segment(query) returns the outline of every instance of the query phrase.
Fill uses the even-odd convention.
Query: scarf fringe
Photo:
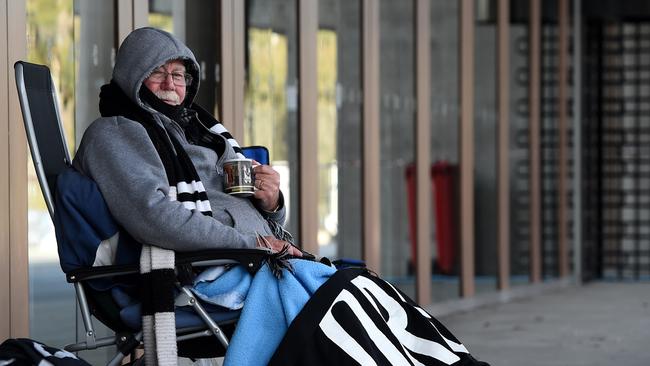
[[[294,273],[294,269],[290,261],[289,248],[289,244],[286,244],[280,251],[271,254],[265,259],[272,273],[277,279],[281,279],[283,275],[282,273],[283,269],[287,269],[289,272]]]

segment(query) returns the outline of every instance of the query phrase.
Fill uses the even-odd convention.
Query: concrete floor
[[[531,366],[602,366],[607,365],[650,366],[650,282],[631,283],[597,282],[580,287],[568,287],[556,286],[539,294],[538,290],[530,291],[536,295],[522,297],[507,303],[498,302],[505,297],[494,292],[478,295],[474,300],[461,303],[436,302],[434,308],[426,308],[444,323],[467,347],[475,356],[495,366],[524,365]],[[72,287],[67,282],[57,263],[38,266],[30,266],[30,276],[41,279],[30,283],[32,328],[30,337],[58,347],[74,341],[75,327],[74,293]],[[457,281],[434,281],[432,298],[450,299],[457,296]],[[103,364],[110,352],[103,349],[83,352],[79,355],[92,364]],[[474,309],[478,298],[484,299],[489,298],[496,304]],[[209,361],[203,365],[219,365],[218,361]],[[459,309],[471,309],[466,312],[458,313]],[[182,364],[192,364],[183,359]],[[477,283],[477,288],[481,286],[484,281]],[[513,286],[513,292],[521,287]]]
[[[569,287],[541,294],[533,297],[476,309],[469,312],[453,314],[439,318],[466,346],[475,357],[496,366],[513,366],[517,365],[538,366],[608,366],[613,365],[650,366],[650,282],[633,283],[597,282],[578,287]]]

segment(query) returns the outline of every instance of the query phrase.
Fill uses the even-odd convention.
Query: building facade
[[[582,135],[582,18],[570,10],[570,0],[541,1],[473,0],[183,0],[4,0],[0,5],[0,23],[5,32],[0,43],[0,140],[5,148],[0,169],[0,338],[27,336],[58,346],[73,342],[79,333],[74,294],[59,267],[53,230],[28,155],[13,76],[13,62],[20,60],[49,65],[57,88],[69,147],[77,146],[86,127],[98,116],[99,87],[109,81],[119,42],[133,29],[149,25],[170,31],[190,46],[201,65],[201,88],[196,102],[214,113],[243,145],[267,145],[274,168],[280,172],[289,211],[288,228],[306,250],[326,257],[364,259],[369,267],[425,306],[543,283],[553,283],[582,278],[583,250],[603,247],[583,245],[581,171]],[[106,356],[100,352],[86,357],[101,359]]]

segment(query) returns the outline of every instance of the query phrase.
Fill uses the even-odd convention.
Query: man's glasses
[[[173,72],[169,72],[156,70],[151,73],[148,79],[153,82],[158,83],[162,83],[167,79],[168,75],[172,76],[173,83],[177,86],[184,86],[191,85],[192,77],[189,73],[177,71]]]

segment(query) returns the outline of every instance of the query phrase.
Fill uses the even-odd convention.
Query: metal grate
[[[557,24],[547,23],[542,27],[541,84],[540,146],[541,188],[541,216],[542,274],[545,278],[557,277],[559,273],[558,257],[558,130],[557,95],[558,91],[557,70]],[[528,266],[528,251],[530,216],[529,187],[529,173],[528,106],[528,95],[518,98],[515,118],[523,120],[526,124],[516,126],[515,141],[511,154],[520,157],[516,160],[513,175],[514,186],[512,216],[514,226],[512,238],[513,248],[517,250],[517,262],[512,261],[513,270],[520,270]],[[517,72],[517,86],[522,87],[527,86],[528,67],[521,67]],[[571,212],[571,193],[572,165],[569,160],[567,192],[569,199],[568,217],[572,217]],[[565,223],[569,230],[569,249],[572,241],[571,222]],[[568,149],[571,149],[571,127],[568,131]],[[527,52],[526,47],[521,47],[519,52]],[[527,39],[522,38],[519,43],[527,43]]]
[[[558,196],[558,131],[557,127],[558,121],[557,101],[558,91],[557,67],[558,63],[558,47],[557,36],[558,28],[556,24],[549,23],[542,26],[542,35],[541,44],[542,48],[541,73],[541,110],[540,153],[541,159],[540,163],[541,173],[541,216],[542,274],[545,278],[558,276]]]
[[[585,114],[583,155],[585,164],[585,278],[639,279],[650,276],[650,23],[638,22],[614,22],[592,21],[587,23],[586,31],[585,96]]]

